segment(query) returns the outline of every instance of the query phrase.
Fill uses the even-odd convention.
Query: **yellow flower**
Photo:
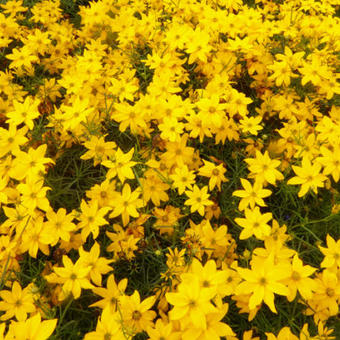
[[[99,243],[95,242],[90,251],[86,252],[82,246],[79,250],[79,256],[80,256],[78,261],[82,263],[84,267],[89,267],[90,271],[89,275],[93,283],[98,286],[102,286],[102,275],[106,274],[112,270],[112,267],[108,265],[113,262],[113,260],[109,260],[103,257],[100,257],[100,248]]]
[[[256,136],[258,135],[258,131],[262,130],[263,128],[260,124],[260,123],[262,119],[261,115],[256,117],[244,117],[244,118],[240,120],[240,127],[243,133],[249,133]]]
[[[20,183],[17,188],[21,195],[21,204],[29,210],[29,212],[33,212],[37,208],[38,208],[44,211],[47,211],[51,209],[49,202],[46,196],[46,192],[51,189],[48,187],[43,187],[44,182],[42,179],[38,179],[34,176],[26,178],[26,183]]]
[[[96,184],[90,188],[91,189],[86,192],[86,196],[92,200],[92,201],[96,201],[98,202],[98,206],[99,208],[106,207],[113,207],[113,203],[114,199],[120,194],[116,191],[116,182],[115,180],[111,181],[108,179],[107,179],[99,184]]]
[[[21,241],[20,248],[22,252],[26,252],[28,250],[30,256],[36,259],[39,248],[45,255],[49,255],[49,249],[48,244],[54,241],[52,237],[46,239],[43,235],[44,230],[44,226],[43,215],[39,213],[39,215],[31,219],[26,227],[23,232]]]
[[[336,242],[328,233],[327,236],[327,248],[319,246],[319,248],[325,257],[320,265],[321,267],[325,268],[329,268],[334,266],[334,265],[340,268],[340,239]]]
[[[103,309],[107,307],[111,310],[112,314],[117,310],[119,301],[121,297],[124,293],[127,286],[128,281],[126,278],[121,280],[118,284],[116,284],[114,275],[112,273],[108,279],[106,284],[106,288],[100,287],[96,287],[92,288],[93,293],[102,297],[103,299],[94,303],[89,306],[92,307],[99,307]]]
[[[188,319],[196,327],[202,329],[206,329],[207,325],[206,314],[216,312],[216,309],[210,301],[216,293],[214,289],[206,288],[202,288],[199,282],[199,279],[196,275],[190,283],[182,282],[178,287],[178,291],[166,293],[166,300],[175,307],[169,312],[170,320],[181,320]]]
[[[192,35],[191,34],[191,39],[189,39],[186,45],[186,52],[190,54],[189,58],[188,63],[191,64],[198,60],[203,62],[207,62],[207,56],[210,51],[212,47],[209,44],[210,37],[208,33],[209,32],[203,31],[199,28],[196,28],[196,29]]]
[[[95,331],[85,334],[84,340],[105,340],[109,339],[120,340],[126,340],[127,338],[121,327],[121,318],[119,312],[112,312],[109,308],[103,309],[103,311],[99,320],[98,321],[97,326]]]
[[[198,211],[198,213],[202,216],[204,216],[205,206],[213,205],[213,201],[209,200],[209,195],[207,192],[209,187],[205,186],[201,189],[195,184],[192,191],[185,191],[185,193],[189,198],[189,199],[185,201],[185,205],[190,205],[191,207],[191,213]]]
[[[84,267],[83,263],[78,260],[74,265],[72,262],[65,254],[62,259],[64,267],[53,267],[55,274],[53,273],[45,277],[48,282],[55,283],[63,283],[62,291],[59,297],[60,300],[63,300],[72,294],[75,300],[80,297],[82,288],[87,289],[91,289],[95,287],[90,283],[88,277],[91,267]]]
[[[136,134],[139,130],[143,130],[147,128],[145,116],[144,111],[139,110],[137,113],[136,106],[129,105],[129,104],[125,102],[121,103],[115,104],[114,109],[111,115],[111,118],[120,123],[119,128],[120,131],[123,132],[129,127],[132,134]]]
[[[47,146],[48,145],[44,144],[39,146],[39,147],[35,149],[31,148],[28,149],[28,152],[19,151],[15,153],[15,158],[13,162],[13,166],[9,173],[10,177],[14,178],[18,180],[21,180],[28,176],[43,176],[46,172],[46,164],[56,164],[51,158],[44,157],[46,153]]]
[[[6,2],[8,3],[2,4],[0,6],[3,10],[3,13],[9,14],[10,16],[15,17],[18,11],[19,12],[26,12],[28,9],[28,7],[23,7],[23,0],[14,0],[10,1]]]
[[[128,153],[123,153],[119,147],[114,155],[108,160],[101,162],[104,166],[110,168],[106,175],[106,178],[109,179],[115,178],[117,176],[122,183],[124,183],[126,179],[134,179],[135,176],[131,168],[137,163],[135,161],[131,161],[134,153],[134,149],[131,149]]]
[[[241,178],[240,181],[245,190],[238,190],[234,191],[232,195],[242,198],[237,208],[241,211],[245,210],[249,205],[251,209],[254,209],[256,204],[262,207],[266,206],[266,205],[262,198],[267,197],[271,195],[271,191],[267,189],[262,189],[262,183],[255,181],[253,187],[248,180]]]
[[[155,208],[153,212],[153,216],[157,218],[156,222],[154,223],[153,227],[159,230],[160,234],[167,233],[170,235],[172,235],[177,224],[178,219],[183,216],[180,213],[180,209],[172,206],[166,206],[165,209]]]
[[[24,321],[16,322],[12,322],[9,327],[8,334],[7,332],[6,338],[10,339],[27,340],[45,340],[49,339],[53,332],[56,327],[58,319],[54,319],[41,321],[41,317],[40,313],[38,313]]]
[[[148,335],[150,340],[159,340],[163,339],[170,340],[179,340],[180,338],[180,333],[178,332],[173,332],[173,325],[174,324],[165,322],[161,319],[157,319],[157,320],[154,327],[148,327],[147,330]]]
[[[304,86],[306,84],[310,81],[313,85],[317,86],[321,86],[322,84],[323,79],[330,79],[332,78],[332,74],[328,68],[327,65],[322,65],[320,60],[318,56],[312,54],[312,60],[310,61],[305,61],[303,62],[303,66],[298,69],[302,76],[301,84]]]
[[[265,333],[267,336],[267,340],[299,340],[290,330],[288,327],[283,327],[280,331],[277,336],[271,333]]]
[[[23,103],[15,100],[13,102],[14,107],[14,111],[7,113],[7,123],[17,126],[23,123],[32,131],[34,124],[33,120],[39,116],[40,114],[38,110],[38,101],[29,96],[27,96]]]
[[[80,158],[85,160],[93,158],[94,163],[94,167],[95,166],[102,162],[102,161],[114,156],[115,152],[116,144],[115,142],[105,142],[104,137],[104,136],[98,138],[97,136],[91,136],[90,140],[85,142],[84,145],[88,150],[85,154],[83,154]]]
[[[327,311],[326,315],[330,316],[334,316],[338,314],[339,310],[339,304],[338,302],[340,298],[340,287],[339,280],[336,274],[327,268],[322,273],[318,275],[316,279],[317,287],[315,293],[310,301],[312,301],[320,307],[317,309],[325,310]]]
[[[324,182],[327,178],[326,176],[320,173],[321,169],[321,164],[317,163],[312,164],[309,158],[305,157],[302,160],[302,166],[300,167],[292,165],[292,167],[297,176],[294,177],[288,180],[287,184],[295,185],[298,184],[302,184],[300,190],[298,194],[299,197],[303,197],[307,193],[310,188],[313,192],[317,194],[317,187],[324,187]]]
[[[71,232],[76,230],[76,225],[72,222],[74,218],[73,214],[67,214],[65,208],[60,208],[56,213],[52,209],[46,212],[47,221],[45,222],[42,237],[42,241],[47,244],[55,245],[60,239],[66,242],[70,240],[70,236]]]
[[[281,172],[275,169],[280,165],[280,161],[275,159],[271,159],[267,151],[263,154],[257,150],[255,159],[249,158],[244,160],[248,164],[248,168],[251,173],[249,177],[255,178],[262,183],[266,181],[275,186],[276,180],[282,180],[284,177]]]
[[[25,144],[28,140],[25,136],[28,130],[27,126],[24,127],[20,129],[17,129],[16,124],[9,124],[9,128],[8,129],[4,129],[0,127],[0,158],[7,154],[9,152],[13,154],[19,151],[20,151],[20,146]]]
[[[125,295],[121,297],[121,308],[123,319],[124,326],[129,328],[136,332],[140,332],[149,328],[153,324],[152,321],[156,316],[156,312],[149,309],[154,305],[156,298],[155,296],[151,296],[145,299],[141,303],[139,292],[135,290],[131,296],[127,296]]]
[[[120,197],[116,198],[113,212],[111,213],[109,217],[112,218],[116,217],[120,215],[122,216],[123,225],[126,226],[129,222],[131,216],[136,218],[140,215],[137,209],[142,207],[144,205],[142,200],[139,198],[140,194],[140,188],[137,188],[135,191],[131,192],[130,185],[126,183],[123,188]]]
[[[174,165],[182,167],[186,164],[192,159],[194,152],[194,148],[190,147],[187,146],[188,135],[184,134],[181,138],[180,141],[172,142],[167,142],[166,145],[166,152],[162,154],[162,158],[166,163],[169,169],[170,168]]]
[[[151,200],[155,206],[159,206],[161,203],[161,201],[168,201],[169,197],[166,192],[170,187],[168,184],[163,182],[159,177],[156,172],[150,169],[144,173],[144,178],[140,179],[140,183],[142,188],[142,193],[143,199],[145,204]]]
[[[189,286],[192,281],[198,278],[199,282],[201,288],[211,288],[215,293],[215,295],[219,294],[222,290],[222,286],[226,281],[228,273],[222,270],[217,270],[215,260],[210,260],[206,262],[204,266],[195,257],[192,262],[188,272],[181,275],[181,281]]]
[[[213,95],[208,98],[201,98],[197,104],[199,111],[198,116],[202,121],[203,126],[211,127],[212,125],[218,128],[221,126],[223,117],[225,116],[225,112],[226,104],[220,103],[220,97],[217,95]]]
[[[250,98],[246,97],[244,93],[240,92],[233,88],[230,92],[230,98],[227,105],[227,111],[229,115],[231,118],[237,114],[237,113],[242,116],[242,118],[246,117],[248,113],[247,105],[251,103],[252,101]]]
[[[86,241],[90,233],[92,233],[94,239],[98,238],[99,232],[99,227],[104,225],[108,223],[104,217],[110,209],[109,207],[98,208],[98,201],[92,201],[87,204],[85,200],[82,200],[81,205],[81,214],[78,218],[80,222],[78,223],[77,227],[82,229],[81,232],[81,236],[84,243]]]
[[[327,176],[327,175],[331,174],[335,182],[338,182],[340,178],[340,156],[338,150],[340,149],[340,145],[339,144],[335,146],[334,146],[333,150],[331,150],[324,146],[321,146],[320,149],[322,156],[317,158],[316,161],[320,163],[324,166],[323,173],[323,174]]]
[[[63,120],[64,118],[63,127],[66,130],[77,130],[81,125],[85,123],[90,115],[94,110],[94,109],[89,102],[89,99],[83,99],[82,100],[80,96],[76,96],[72,98],[72,104],[68,105],[61,105],[60,110],[63,114]]]
[[[274,264],[273,256],[269,256],[265,261],[255,261],[252,265],[252,269],[238,268],[237,269],[244,281],[239,284],[236,289],[236,294],[251,294],[249,301],[249,309],[252,310],[262,303],[262,300],[270,308],[272,312],[277,313],[274,303],[274,293],[287,296],[289,292],[287,287],[278,281],[285,279],[289,274],[289,272],[287,273],[286,267]]]
[[[158,126],[161,132],[160,136],[161,136],[162,139],[167,140],[171,142],[179,141],[180,140],[180,136],[183,132],[184,126],[184,124],[178,121],[177,118],[173,117],[164,117],[163,119],[163,123],[159,124]]]
[[[185,189],[187,189],[192,190],[192,186],[195,182],[195,176],[194,171],[190,171],[187,166],[188,165],[183,165],[185,166],[175,168],[174,173],[169,176],[174,182],[172,184],[178,191],[180,195],[184,193]]]
[[[262,240],[271,233],[271,227],[266,223],[272,219],[272,213],[261,214],[260,208],[256,206],[253,210],[246,208],[245,211],[245,218],[235,218],[235,222],[244,228],[240,235],[240,240],[246,239],[254,235],[257,239]]]
[[[214,189],[216,185],[219,190],[221,190],[221,183],[227,181],[227,179],[224,175],[226,171],[222,163],[217,166],[214,163],[203,160],[204,164],[204,166],[200,167],[199,170],[199,175],[204,176],[209,178],[209,189],[210,191]]]
[[[19,68],[24,67],[28,69],[30,69],[32,65],[32,63],[38,62],[39,58],[35,55],[32,52],[29,47],[24,45],[21,49],[14,48],[12,51],[12,54],[7,54],[6,57],[7,59],[12,60],[9,67],[12,68]]]
[[[280,86],[284,85],[285,86],[289,86],[290,84],[290,78],[294,76],[293,70],[291,68],[287,62],[283,61],[284,62],[276,62],[275,61],[273,65],[268,65],[267,68],[275,72],[270,76],[267,78],[270,80],[275,80],[275,82],[276,86]]]
[[[311,299],[313,294],[312,292],[315,291],[317,286],[315,281],[308,276],[312,275],[317,269],[307,265],[305,267],[302,262],[296,254],[293,259],[291,268],[290,275],[284,282],[287,286],[289,290],[289,294],[287,296],[288,301],[293,301],[296,296],[298,290],[304,300]]]
[[[0,317],[1,320],[6,320],[11,319],[14,315],[18,321],[23,321],[27,319],[27,314],[35,312],[36,308],[34,305],[34,301],[29,287],[22,289],[19,283],[15,281],[12,286],[12,291],[4,290],[0,291],[0,296],[2,300],[0,303],[0,311],[6,311],[6,313]]]

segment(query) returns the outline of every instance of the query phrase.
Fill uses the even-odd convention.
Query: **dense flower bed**
[[[131,339],[174,340],[263,339],[276,340],[339,339],[340,265],[340,160],[339,57],[340,45],[339,6],[336,0],[251,1],[209,0],[101,0],[87,4],[65,0],[22,1],[12,0],[0,4],[0,321],[0,339]]]

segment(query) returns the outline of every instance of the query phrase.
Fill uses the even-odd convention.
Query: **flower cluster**
[[[332,328],[339,314],[340,294],[340,242],[339,238],[340,177],[339,40],[339,4],[334,0],[246,1],[212,0],[100,0],[87,3],[56,0],[29,1],[10,0],[0,4],[0,337],[4,340],[57,338],[182,340],[257,339],[282,340],[335,339]],[[75,313],[88,320],[85,327]]]

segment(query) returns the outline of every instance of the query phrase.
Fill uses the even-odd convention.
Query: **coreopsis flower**
[[[122,216],[123,225],[126,226],[129,222],[131,216],[136,218],[140,215],[137,209],[142,207],[144,205],[143,200],[139,198],[141,193],[139,188],[132,192],[129,184],[125,183],[121,194],[116,198],[115,203],[114,209],[109,216],[111,219],[120,215]]]
[[[62,116],[64,120],[63,123],[63,128],[66,130],[72,130],[70,131],[76,130],[83,124],[88,120],[89,116],[93,113],[94,109],[89,102],[89,98],[82,98],[79,96],[75,96],[72,100],[72,105],[64,105],[64,104],[60,107],[60,111],[64,114]]]
[[[294,177],[288,180],[287,184],[295,185],[297,184],[301,184],[300,190],[298,194],[299,197],[303,197],[307,193],[309,189],[312,189],[314,193],[318,193],[318,187],[324,187],[324,181],[326,181],[327,177],[321,173],[321,167],[320,163],[314,162],[314,165],[309,158],[305,157],[302,160],[302,166],[300,167],[292,165],[292,167],[297,176]]]
[[[100,183],[101,184],[96,184],[89,189],[86,193],[86,196],[92,200],[92,201],[96,201],[98,202],[98,206],[99,208],[106,207],[112,207],[114,204],[114,200],[119,194],[119,193],[116,189],[116,182],[115,180],[111,181],[107,179]]]
[[[338,151],[340,147],[339,143],[337,146],[335,146],[333,150],[331,150],[324,146],[321,146],[320,149],[321,157],[317,157],[316,160],[318,162],[323,166],[324,166],[323,173],[326,176],[331,174],[335,182],[338,182],[340,178],[340,156]]]
[[[157,319],[155,323],[154,327],[148,327],[147,330],[148,335],[150,340],[158,340],[162,339],[175,340],[179,340],[180,338],[180,332],[177,332],[173,330],[173,323],[171,322],[166,322],[161,319]]]
[[[260,208],[256,206],[253,210],[246,208],[245,211],[245,218],[235,218],[235,222],[240,225],[243,229],[240,235],[240,239],[246,239],[254,235],[257,239],[263,240],[265,237],[270,235],[271,231],[271,227],[266,223],[272,219],[272,213],[261,214]]]
[[[240,120],[240,127],[243,133],[249,133],[249,134],[257,136],[258,135],[258,131],[262,130],[263,128],[260,124],[261,120],[262,122],[262,117],[260,116],[256,116],[258,117],[244,117],[244,118]]]
[[[301,84],[304,86],[306,84],[310,81],[313,85],[317,86],[321,86],[324,79],[331,79],[332,75],[327,65],[328,64],[323,64],[318,56],[314,55],[312,55],[312,57],[311,61],[303,61],[302,65],[303,66],[298,69],[302,76]]]
[[[114,109],[111,115],[111,118],[120,123],[119,128],[120,131],[123,132],[129,127],[131,131],[131,133],[136,134],[140,129],[145,130],[147,127],[146,123],[146,119],[144,111],[136,110],[136,106],[132,106],[125,102],[115,104]]]
[[[329,268],[335,266],[339,267],[340,269],[340,240],[336,241],[328,234],[327,235],[327,247],[323,247],[319,246],[320,251],[322,252],[325,257],[321,263],[320,266],[324,268]]]
[[[199,280],[200,288],[210,288],[214,290],[216,295],[222,292],[222,284],[226,282],[226,280],[228,273],[222,270],[217,270],[215,260],[210,260],[206,262],[204,266],[202,265],[200,261],[194,258],[192,262],[188,272],[181,274],[181,281],[190,285],[190,282],[195,279],[196,276]]]
[[[29,255],[34,258],[38,258],[37,257],[38,250],[41,250],[45,255],[49,255],[49,245],[54,241],[52,237],[46,239],[43,234],[44,232],[44,218],[42,214],[39,215],[31,219],[24,230],[23,230],[21,243],[20,246],[20,251],[24,252],[28,251]]]
[[[18,12],[26,12],[28,9],[28,7],[23,7],[23,0],[13,0],[11,1],[7,1],[9,2],[0,5],[0,6],[3,10],[3,13],[9,14],[10,16],[14,17],[16,16]]]
[[[170,235],[172,235],[178,223],[178,219],[182,217],[180,213],[180,209],[169,205],[163,209],[159,208],[155,208],[153,212],[153,216],[157,218],[156,222],[153,225],[153,227],[159,230],[160,234],[167,233]]]
[[[277,86],[289,86],[291,81],[290,78],[294,76],[294,75],[293,71],[288,63],[284,61],[280,61],[282,62],[274,62],[273,65],[268,65],[267,67],[274,72],[271,76],[268,77],[269,80],[275,80],[276,87]]]
[[[92,158],[95,166],[111,157],[113,157],[116,152],[116,143],[114,142],[105,142],[104,137],[106,136],[99,137],[95,136],[91,136],[90,140],[85,142],[84,146],[89,150],[79,158],[86,160]]]
[[[264,203],[263,198],[270,196],[272,192],[267,189],[263,189],[262,182],[255,181],[253,187],[248,180],[241,178],[240,180],[244,190],[238,190],[234,191],[232,195],[243,198],[239,201],[238,209],[241,211],[245,210],[249,205],[251,209],[254,209],[256,204],[262,207],[266,206],[265,201]]]
[[[108,279],[106,284],[106,288],[100,287],[96,287],[92,288],[93,293],[102,297],[102,299],[90,305],[90,307],[99,307],[102,309],[109,308],[113,314],[117,310],[120,299],[123,296],[127,286],[128,281],[126,278],[121,280],[117,285],[115,279],[114,274],[111,274]]]
[[[240,92],[235,89],[231,89],[230,94],[230,99],[228,102],[227,107],[227,111],[230,117],[232,117],[236,115],[237,114],[241,115],[242,118],[246,117],[248,113],[247,105],[251,103],[253,99],[246,97],[244,93]]]
[[[142,188],[142,196],[145,204],[151,200],[155,206],[159,206],[161,203],[161,201],[168,201],[169,197],[166,191],[171,187],[166,183],[163,182],[156,172],[150,169],[144,173],[144,178],[140,179],[140,183]]]
[[[203,98],[198,101],[197,106],[199,110],[198,117],[202,120],[202,125],[210,127],[212,125],[216,126],[217,128],[221,126],[223,118],[226,114],[225,115],[226,104],[220,103],[220,99],[218,95],[213,95],[208,98]]]
[[[208,32],[200,29],[201,28],[196,28],[196,29],[186,44],[186,52],[190,54],[189,58],[188,63],[191,64],[198,60],[205,62],[207,61],[207,56],[210,51],[212,47],[209,44],[210,36]]]
[[[4,339],[23,339],[24,336],[28,340],[47,340],[52,334],[56,327],[58,319],[41,320],[41,315],[42,314],[38,313],[33,316],[25,320],[17,322],[12,322],[9,327],[8,331]]]
[[[76,225],[72,222],[75,216],[71,213],[67,215],[66,210],[67,209],[61,208],[56,212],[52,210],[47,211],[46,214],[47,220],[44,225],[44,229],[42,235],[42,242],[48,244],[55,245],[60,239],[67,242],[69,241],[71,236],[71,232],[75,231],[77,229]]]
[[[28,46],[24,45],[23,47],[19,49],[15,48],[12,50],[12,54],[7,54],[6,57],[7,59],[12,60],[9,67],[12,68],[19,68],[23,67],[29,69],[31,68],[33,62],[34,63],[39,62],[39,58],[35,55],[33,54],[31,50]]]
[[[34,125],[34,119],[38,117],[40,114],[38,110],[38,101],[28,95],[23,102],[21,102],[14,100],[13,104],[14,108],[14,111],[8,112],[6,116],[8,118],[6,122],[13,125],[17,126],[23,123],[31,130],[33,129]]]
[[[324,313],[329,316],[335,316],[339,311],[340,289],[339,280],[336,273],[332,272],[328,267],[321,274],[317,275],[316,281],[317,285],[315,292],[310,301],[317,304],[319,310],[324,310]]]
[[[98,286],[101,286],[102,282],[102,276],[113,270],[113,268],[109,265],[114,260],[109,260],[103,257],[100,257],[100,247],[96,241],[88,253],[81,247],[79,250],[79,260],[83,265],[85,267],[90,267],[89,275],[92,282]]]
[[[178,267],[176,268],[183,267],[185,264],[185,249],[180,250],[179,252],[177,248],[176,247],[173,251],[171,248],[168,248],[168,254],[166,254],[167,260],[166,265],[167,263],[168,268],[169,268]]]
[[[10,177],[18,180],[22,180],[28,176],[41,176],[46,173],[46,165],[55,163],[51,158],[45,157],[47,146],[48,145],[44,144],[35,149],[29,147],[28,152],[19,151],[15,152],[15,158],[13,162],[11,170],[9,172]]]
[[[248,170],[252,173],[248,176],[256,179],[260,182],[264,183],[266,181],[271,184],[275,185],[277,180],[282,180],[284,177],[281,172],[279,172],[276,168],[280,165],[280,161],[275,159],[271,159],[267,150],[263,155],[260,151],[256,151],[256,158],[248,158],[244,160],[248,165]]]
[[[162,123],[158,125],[158,129],[159,128],[161,132],[160,137],[165,140],[172,142],[179,141],[184,128],[184,124],[178,121],[177,118],[173,117],[164,117]]]
[[[317,285],[315,281],[310,277],[317,269],[308,265],[304,266],[302,261],[295,255],[292,262],[291,266],[290,275],[284,282],[286,283],[289,290],[289,294],[287,296],[288,301],[293,301],[296,296],[297,290],[305,300],[312,298],[313,293],[316,289]]]
[[[219,340],[222,338],[233,339],[236,335],[228,324],[224,321],[222,321],[228,310],[229,306],[226,302],[225,304],[221,305],[216,312],[206,314],[206,322],[207,328],[202,328],[194,327],[190,324],[184,328],[182,332],[183,334],[183,338],[192,339],[199,340],[197,339],[204,340]]]
[[[204,215],[205,207],[213,204],[213,201],[209,200],[208,188],[209,187],[205,186],[201,189],[195,184],[192,191],[186,190],[185,194],[190,198],[185,201],[185,205],[187,205],[191,206],[191,213],[198,211],[198,213],[202,216]]]
[[[201,167],[200,166],[198,175],[204,176],[209,178],[209,189],[210,191],[214,189],[216,185],[218,189],[220,192],[221,188],[221,183],[227,181],[227,179],[224,175],[226,171],[222,163],[216,166],[214,163],[204,160],[203,159],[204,164],[205,165]]]
[[[50,274],[45,277],[48,282],[53,283],[59,283],[63,285],[61,293],[59,296],[59,300],[63,300],[71,294],[75,300],[80,297],[82,289],[91,289],[95,287],[89,281],[88,277],[91,267],[84,267],[83,263],[78,260],[74,265],[68,256],[64,255],[62,260],[64,267],[53,267],[54,273]]]
[[[263,302],[268,305],[268,306],[272,312],[277,313],[274,303],[274,293],[281,295],[287,296],[289,292],[288,288],[282,283],[280,281],[288,277],[289,273],[286,267],[278,264],[274,264],[274,260],[273,256],[269,256],[264,262],[260,261],[255,261],[252,265],[251,269],[241,268],[236,269],[244,281],[239,284],[236,288],[236,294],[251,294],[249,301],[249,309],[251,310],[255,308]]]
[[[140,332],[149,328],[153,324],[152,322],[156,316],[156,312],[149,309],[154,305],[156,298],[155,296],[151,296],[141,301],[139,291],[135,291],[130,297],[125,295],[121,297],[121,309],[123,322],[124,326],[129,328],[136,332]]]
[[[126,179],[134,179],[135,176],[131,168],[138,163],[131,160],[134,153],[133,147],[129,152],[125,153],[119,148],[118,148],[114,155],[107,160],[102,162],[105,167],[110,168],[106,175],[106,178],[109,179],[115,178],[117,176],[122,183],[124,183]]]
[[[214,297],[216,293],[214,289],[201,287],[198,276],[194,276],[190,283],[186,282],[179,284],[177,292],[172,292],[166,293],[166,298],[169,303],[174,306],[170,312],[169,311],[170,320],[181,320],[186,319],[192,323],[196,327],[202,329],[206,329],[207,325],[206,314],[216,312],[216,309],[210,301]]]
[[[108,308],[105,308],[102,313],[97,323],[96,330],[85,334],[84,340],[105,340],[109,339],[120,340],[126,340],[127,338],[122,328],[122,323],[120,314],[117,311],[113,312]]]
[[[81,236],[84,243],[89,236],[91,232],[95,240],[99,234],[99,227],[109,223],[107,221],[104,217],[110,209],[109,207],[105,207],[99,208],[97,201],[91,201],[87,204],[85,200],[82,200],[81,205],[81,214],[76,218],[80,221],[77,226],[77,227],[81,229]]]
[[[277,336],[271,333],[267,333],[266,331],[267,339],[268,340],[299,340],[298,337],[293,334],[289,328],[290,327],[283,327],[280,331]]]
[[[187,134],[183,134],[180,141],[172,142],[166,142],[166,152],[162,154],[161,159],[164,160],[166,165],[170,168],[174,165],[182,167],[186,164],[192,159],[194,152],[194,148],[187,146],[188,136]]]
[[[192,186],[195,182],[195,176],[194,171],[190,171],[187,166],[188,165],[184,165],[181,167],[176,167],[174,171],[174,173],[169,176],[173,181],[172,185],[177,189],[180,195],[184,193],[185,189],[187,189],[192,190]]]
[[[18,321],[22,321],[26,320],[28,314],[35,312],[36,308],[34,304],[34,300],[29,287],[22,289],[19,283],[16,280],[12,285],[12,291],[4,290],[0,291],[0,296],[2,300],[0,303],[0,310],[6,312],[0,318],[2,321],[10,319],[15,316]]]
[[[20,193],[21,204],[29,210],[29,212],[33,212],[37,208],[38,208],[44,211],[47,211],[51,209],[49,202],[46,196],[46,192],[52,188],[47,187],[43,187],[44,183],[43,179],[39,178],[36,176],[31,176],[26,178],[26,182],[18,184],[17,188]]]
[[[28,130],[27,126],[21,127],[23,128],[17,129],[17,128],[16,124],[9,124],[9,128],[7,129],[0,127],[0,158],[7,154],[9,152],[13,154],[19,151],[20,151],[20,146],[24,145],[28,140],[25,136]]]

